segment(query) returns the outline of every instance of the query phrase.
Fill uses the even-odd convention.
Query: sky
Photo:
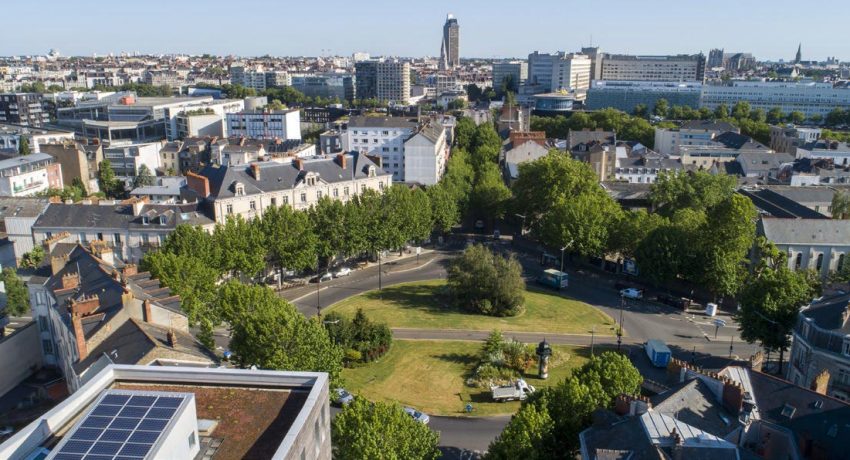
[[[134,52],[149,54],[174,53],[258,56],[267,54],[279,56],[349,55],[357,50],[377,56],[439,56],[442,27],[448,12],[459,18],[461,57],[525,57],[532,51],[576,51],[592,42],[607,52],[630,54],[708,53],[711,48],[723,48],[728,52],[749,52],[764,60],[793,59],[798,43],[802,42],[804,60],[821,60],[831,56],[850,60],[850,3],[846,0],[733,0],[582,0],[489,0],[421,1],[399,0],[321,0],[317,1],[265,0],[12,0],[2,2],[2,16],[16,19],[3,21],[0,31],[0,56],[45,54],[53,47],[66,56]]]

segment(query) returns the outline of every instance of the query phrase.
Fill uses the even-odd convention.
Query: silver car
[[[409,407],[404,407],[403,410],[415,420],[426,425],[430,422],[430,418],[428,415]]]
[[[335,391],[336,397],[333,401],[341,406],[346,406],[354,401],[354,396],[342,388],[337,388],[333,391]]]

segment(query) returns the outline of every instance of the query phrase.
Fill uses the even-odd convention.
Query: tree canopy
[[[495,254],[482,245],[473,245],[465,250],[462,255],[454,260],[448,271],[448,281],[449,289],[456,305],[461,308],[488,315],[499,316],[514,316],[524,311],[524,283],[520,264],[513,256],[506,258]]]

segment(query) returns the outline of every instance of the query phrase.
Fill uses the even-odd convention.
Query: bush
[[[478,313],[494,316],[514,316],[524,311],[524,298],[523,293],[525,285],[521,275],[521,267],[514,257],[506,258],[497,255],[482,245],[473,245],[452,263],[449,269],[448,278],[449,292],[457,307]]]
[[[467,382],[468,386],[488,388],[490,385],[507,383],[521,376],[528,368],[534,364],[536,357],[535,351],[533,347],[514,340],[505,340],[500,331],[494,330],[489,335],[480,352],[480,361]]]
[[[326,315],[323,322],[332,341],[346,350],[345,361],[346,366],[356,363],[368,363],[381,357],[389,350],[392,340],[392,334],[388,326],[382,323],[374,323],[368,320],[362,310],[358,310],[355,316],[352,320],[336,313]]]

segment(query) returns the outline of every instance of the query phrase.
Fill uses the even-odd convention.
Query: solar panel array
[[[175,417],[183,402],[189,395],[175,393],[136,392],[110,390],[105,393],[88,414],[66,437],[58,447],[53,460],[141,460],[146,458],[170,421]]]

